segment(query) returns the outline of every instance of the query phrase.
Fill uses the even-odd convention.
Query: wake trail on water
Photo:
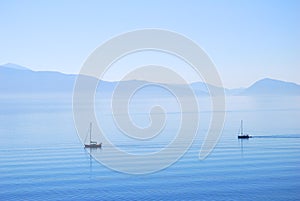
[[[253,138],[300,138],[300,134],[284,134],[280,135],[257,135],[251,137]]]

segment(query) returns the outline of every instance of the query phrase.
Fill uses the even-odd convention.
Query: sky
[[[97,47],[113,37],[134,30],[148,28],[156,28],[170,30],[183,35],[197,43],[207,53],[214,63],[218,71],[224,86],[228,88],[246,87],[258,80],[266,77],[294,82],[300,84],[300,1],[283,1],[269,0],[261,1],[257,0],[251,1],[223,1],[219,0],[209,1],[169,1],[165,0],[139,1],[90,1],[63,0],[41,1],[17,1],[13,0],[9,1],[0,0],[0,64],[13,63],[29,67],[34,70],[51,70],[66,73],[79,73],[80,69],[87,58]],[[106,78],[110,80],[119,79],[124,70],[115,70]],[[179,71],[191,77],[191,81],[198,81],[184,66]],[[161,62],[158,57],[149,55],[147,61],[158,59],[157,63]],[[129,65],[133,63],[123,64]]]

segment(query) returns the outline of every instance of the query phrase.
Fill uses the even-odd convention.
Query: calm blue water
[[[227,101],[226,121],[222,136],[218,144],[209,157],[202,161],[198,160],[198,155],[206,130],[210,115],[208,107],[208,101],[203,99],[199,101],[203,105],[203,109],[200,113],[201,123],[197,138],[189,151],[178,161],[168,168],[152,174],[136,176],[117,172],[108,169],[90,157],[80,143],[76,133],[72,115],[71,100],[67,97],[54,97],[32,98],[1,97],[0,104],[0,200],[147,200],[300,200],[300,104],[300,97],[265,97],[261,98],[245,97],[230,97]],[[164,147],[164,142],[142,146],[115,136],[113,138],[120,148],[125,150],[129,147],[132,151],[147,150],[154,150],[158,147]],[[245,123],[245,131],[252,134],[254,138],[240,141],[236,138],[241,118]],[[175,113],[170,115],[171,125],[167,127],[167,132],[172,133],[176,128],[176,124],[171,123],[178,118]],[[138,121],[143,122],[144,116],[136,113],[133,118]],[[104,156],[108,150],[105,146],[101,151]],[[108,129],[111,127],[107,113]]]

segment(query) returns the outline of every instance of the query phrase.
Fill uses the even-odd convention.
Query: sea
[[[226,105],[224,126],[219,140],[216,146],[205,159],[199,159],[199,153],[208,130],[212,115],[210,107],[210,101],[208,97],[199,97],[199,128],[192,144],[182,157],[166,168],[147,174],[130,174],[110,169],[95,159],[84,146],[77,132],[73,117],[72,98],[71,94],[15,95],[1,95],[0,104],[0,201],[21,200],[29,201],[44,200],[90,200],[191,200],[263,200],[300,200],[300,96],[226,96]],[[145,154],[164,148],[170,138],[151,139],[147,143],[125,137],[117,129],[113,123],[113,114],[109,112],[109,108],[101,109],[102,105],[109,105],[108,101],[96,101],[100,125],[104,120],[103,129],[119,149],[134,153]],[[158,135],[172,137],[178,128],[181,112],[175,111],[166,112],[167,119],[165,130]],[[133,102],[131,117],[133,121],[142,126],[147,126],[149,122],[149,113],[144,110],[134,109],[134,105],[138,107],[152,100],[142,100]],[[244,132],[254,137],[247,139],[237,139],[242,119],[244,123]],[[102,144],[101,155],[112,157],[106,144]],[[166,105],[171,103],[167,100],[162,100]],[[139,168],[139,161],[136,161],[135,167]],[[119,160],[122,166],[122,159],[112,159]]]

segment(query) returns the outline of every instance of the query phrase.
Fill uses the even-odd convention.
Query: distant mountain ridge
[[[45,71],[33,71],[25,67],[21,68],[19,65],[17,69],[16,66],[18,65],[8,65],[0,66],[0,93],[36,93],[65,92],[72,91],[74,83],[76,76],[74,75],[68,75],[61,73],[57,72]]]
[[[8,63],[9,64],[0,65],[0,93],[54,93],[59,92],[68,93],[72,93],[77,76],[74,74],[68,74],[52,71],[33,71],[28,68],[16,64]],[[256,82],[247,88],[229,89],[212,86],[209,87],[219,90],[224,90],[227,95],[256,96],[273,95],[300,95],[300,85],[291,82],[287,82],[268,78],[265,78]],[[195,94],[199,96],[206,96],[210,94],[205,83],[201,82],[195,82],[190,85],[194,91]],[[109,92],[112,92],[118,83],[118,82],[101,81],[101,90]],[[130,85],[140,83],[146,84],[151,82],[134,80],[130,80],[128,81],[122,81],[122,83],[129,86]],[[168,84],[178,88],[184,97],[185,93],[183,86],[179,84]],[[96,79],[95,77],[90,79]]]
[[[289,95],[300,95],[300,85],[295,84],[295,83],[276,80],[268,78],[266,78],[256,82],[252,85],[241,92],[241,95]]]
[[[0,66],[1,67],[13,69],[22,70],[30,70],[30,71],[32,70],[28,68],[20,65],[11,63],[8,63],[6,64]]]

